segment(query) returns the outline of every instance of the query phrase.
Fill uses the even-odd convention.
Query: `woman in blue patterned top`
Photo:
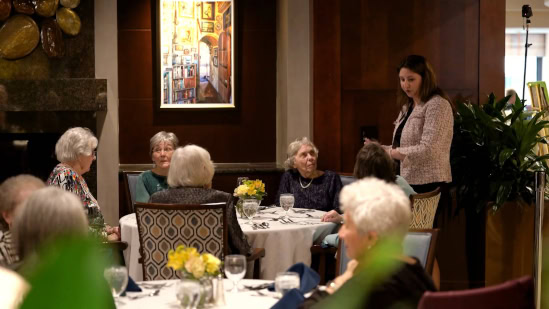
[[[139,177],[136,184],[136,201],[145,203],[149,202],[150,196],[155,193],[164,190],[168,189],[167,177],[173,152],[178,146],[178,138],[174,133],[162,131],[154,135],[150,140],[150,154],[151,158],[154,163],[154,168],[151,170],[143,172]]]
[[[334,210],[338,211],[339,207],[339,193],[342,187],[341,179],[337,173],[328,170],[324,171],[317,170],[318,148],[306,137],[293,141],[288,147],[287,153],[288,157],[285,163],[287,170],[282,176],[275,204],[279,205],[279,199],[281,194],[286,193],[292,193],[295,198],[294,208],[306,208],[327,211]]]

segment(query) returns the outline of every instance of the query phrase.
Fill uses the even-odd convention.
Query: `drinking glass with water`
[[[300,289],[300,278],[298,273],[294,272],[282,272],[277,274],[275,280],[275,288],[276,292],[281,294],[283,296],[292,289]]]
[[[112,293],[115,300],[124,292],[127,286],[128,282],[128,272],[126,266],[112,266],[104,269],[104,276],[110,287]]]
[[[250,226],[251,225],[253,225],[253,217],[257,214],[259,207],[259,202],[255,199],[245,199],[243,202],[242,207],[244,215],[248,218]]]
[[[234,293],[238,291],[238,282],[245,276],[246,270],[246,257],[243,255],[226,255],[224,263],[225,276],[233,282],[233,287],[232,292]]]
[[[285,215],[284,219],[287,219],[288,217],[288,211],[292,208],[293,208],[295,201],[294,195],[290,193],[285,193],[280,195],[280,205],[283,209],[285,211]]]

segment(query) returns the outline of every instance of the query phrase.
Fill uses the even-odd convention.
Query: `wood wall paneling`
[[[153,90],[153,82],[156,78],[153,70],[155,38],[156,1],[118,1],[118,30],[119,96],[120,163],[125,164],[149,163],[150,159],[148,154],[149,140],[156,132],[163,130],[172,131],[178,136],[182,145],[189,143],[201,145],[210,151],[213,160],[219,162],[276,162],[276,0],[237,0],[236,7],[236,66],[236,110],[222,110],[194,111],[182,110],[159,110],[156,106],[158,100]]]
[[[340,170],[340,160],[341,142],[340,137],[341,123],[340,119],[341,109],[341,59],[340,48],[341,28],[339,12],[342,1],[338,0],[319,0],[313,2],[313,56],[313,107],[314,142],[320,151],[318,167],[322,169]]]
[[[314,132],[315,142],[321,149],[320,168],[352,172],[356,154],[361,146],[359,129],[363,126],[374,126],[378,128],[380,142],[390,144],[392,139],[393,123],[398,113],[395,103],[398,84],[396,68],[401,59],[407,54],[420,54],[426,56],[436,71],[439,84],[452,98],[467,97],[476,102],[484,102],[484,96],[490,92],[503,92],[504,76],[503,68],[504,50],[505,2],[494,0],[423,1],[384,1],[362,0],[330,1],[313,1],[313,68]],[[484,263],[483,242],[473,240],[483,236],[483,216],[462,211],[455,214],[456,205],[447,203],[438,213],[437,222],[442,229],[437,251],[441,272],[442,289],[455,289],[482,286],[484,278]]]

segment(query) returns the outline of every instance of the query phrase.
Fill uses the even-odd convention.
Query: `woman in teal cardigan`
[[[149,202],[150,196],[154,193],[164,190],[168,188],[167,180],[167,175],[169,170],[172,154],[177,147],[179,142],[177,137],[174,133],[162,131],[154,135],[150,140],[150,155],[154,165],[153,169],[143,172],[139,177],[136,184],[136,201],[145,203]]]

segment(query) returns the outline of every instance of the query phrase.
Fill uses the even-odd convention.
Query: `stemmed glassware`
[[[107,267],[104,271],[104,276],[110,287],[113,297],[116,301],[120,295],[124,292],[127,286],[128,282],[128,271],[126,267],[118,265],[116,266]]]
[[[243,202],[242,207],[244,215],[248,218],[250,226],[251,225],[253,225],[253,217],[257,214],[259,207],[259,202],[255,199],[245,199]]]
[[[246,270],[246,257],[243,255],[226,255],[224,262],[224,268],[226,277],[233,282],[233,287],[232,292],[235,293],[238,291],[238,282],[245,276]]]
[[[288,218],[288,211],[292,208],[293,208],[295,201],[294,195],[290,193],[285,193],[280,195],[280,205],[283,209],[285,212],[284,220]]]

